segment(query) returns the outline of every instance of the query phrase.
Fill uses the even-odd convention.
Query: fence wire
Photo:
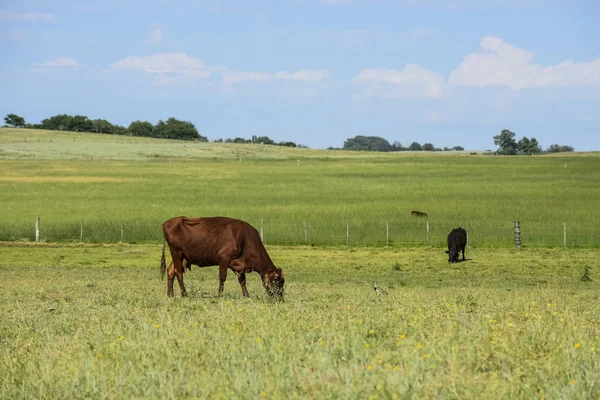
[[[335,222],[305,219],[295,220],[265,220],[247,221],[263,234],[264,244],[271,245],[342,246],[413,247],[431,246],[436,247],[445,247],[448,233],[454,228],[461,226],[468,231],[468,247],[515,247],[514,221],[499,223],[468,221],[461,223],[441,223],[421,219],[407,220],[370,221],[349,219]],[[91,221],[81,219],[77,221],[44,223],[42,218],[39,228],[40,242],[130,243],[154,243],[162,241],[162,222],[134,221],[129,220]],[[571,247],[594,248],[600,247],[600,229],[593,226],[584,227],[562,223],[557,223],[555,227],[541,227],[534,222],[521,221],[521,247]],[[35,217],[21,223],[0,224],[0,241],[35,241]]]

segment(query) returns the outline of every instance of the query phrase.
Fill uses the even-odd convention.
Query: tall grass
[[[216,268],[195,269],[184,277],[191,297],[167,299],[165,281],[158,280],[159,245],[73,246],[0,246],[0,314],[0,398],[309,398],[476,398],[480,399],[551,398],[597,398],[600,394],[600,308],[596,306],[600,279],[592,266],[590,283],[580,281],[584,265],[596,265],[598,250],[531,250],[479,249],[467,252],[468,262],[448,266],[446,255],[438,249],[330,249],[267,247],[275,263],[282,268],[286,277],[286,302],[269,303],[255,273],[247,275],[251,299],[243,299],[236,278],[230,275],[223,299],[215,297],[218,281]],[[373,293],[372,280],[389,293],[381,297]]]
[[[596,247],[600,245],[599,208],[594,205],[600,201],[600,158],[595,154],[565,156],[511,157],[358,153],[276,148],[272,146],[187,143],[166,143],[164,146],[177,146],[181,157],[176,159],[103,161],[97,158],[90,160],[0,160],[0,199],[4,207],[0,211],[0,240],[33,240],[35,216],[41,216],[42,239],[47,241],[80,240],[80,219],[84,221],[84,242],[120,242],[122,220],[124,225],[124,240],[133,243],[161,240],[161,222],[177,215],[198,216],[224,215],[244,219],[258,228],[264,219],[265,241],[272,244],[346,244],[347,224],[350,244],[407,246],[442,245],[449,230],[458,226],[468,227],[471,246],[505,247],[513,244],[512,221],[521,220],[524,246],[563,246],[564,222],[567,226],[567,245],[577,247]],[[118,138],[97,135],[115,146],[128,145],[107,140],[130,140],[139,150],[148,139]],[[410,217],[412,209],[429,213],[430,232],[427,240],[426,220]],[[215,157],[185,159],[187,146],[193,147],[192,156],[202,151]],[[240,161],[236,154],[239,149],[251,153]],[[97,136],[69,133],[77,140]],[[64,152],[69,149],[67,140],[60,148]],[[308,227],[308,241],[305,235],[305,223]],[[235,151],[226,157],[218,154]],[[151,145],[163,146],[161,141]]]

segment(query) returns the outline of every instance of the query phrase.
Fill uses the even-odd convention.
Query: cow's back
[[[241,257],[243,253],[253,259],[262,259],[264,255],[268,258],[256,229],[244,221],[226,217],[209,217],[197,218],[177,217],[166,221],[163,225],[164,236],[171,250],[181,254],[192,263],[200,266],[217,265],[222,258],[234,258]]]

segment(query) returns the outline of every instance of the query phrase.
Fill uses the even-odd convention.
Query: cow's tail
[[[161,261],[160,266],[161,275],[161,279],[164,279],[165,271],[166,273],[166,269],[165,252],[166,240],[163,236],[163,245]]]

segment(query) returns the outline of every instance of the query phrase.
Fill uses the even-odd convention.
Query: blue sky
[[[378,136],[407,145],[414,141],[432,143],[438,147],[459,145],[472,150],[494,149],[492,137],[507,128],[518,136],[536,137],[544,148],[555,143],[572,145],[578,150],[600,150],[600,4],[597,0],[446,0],[242,0],[146,0],[69,1],[65,0],[0,0],[0,114],[17,113],[33,124],[58,113],[81,114],[125,125],[137,119],[153,122],[170,117],[191,121],[209,139],[266,135],[278,141],[291,140],[314,148],[341,147],[345,139],[361,134]]]

